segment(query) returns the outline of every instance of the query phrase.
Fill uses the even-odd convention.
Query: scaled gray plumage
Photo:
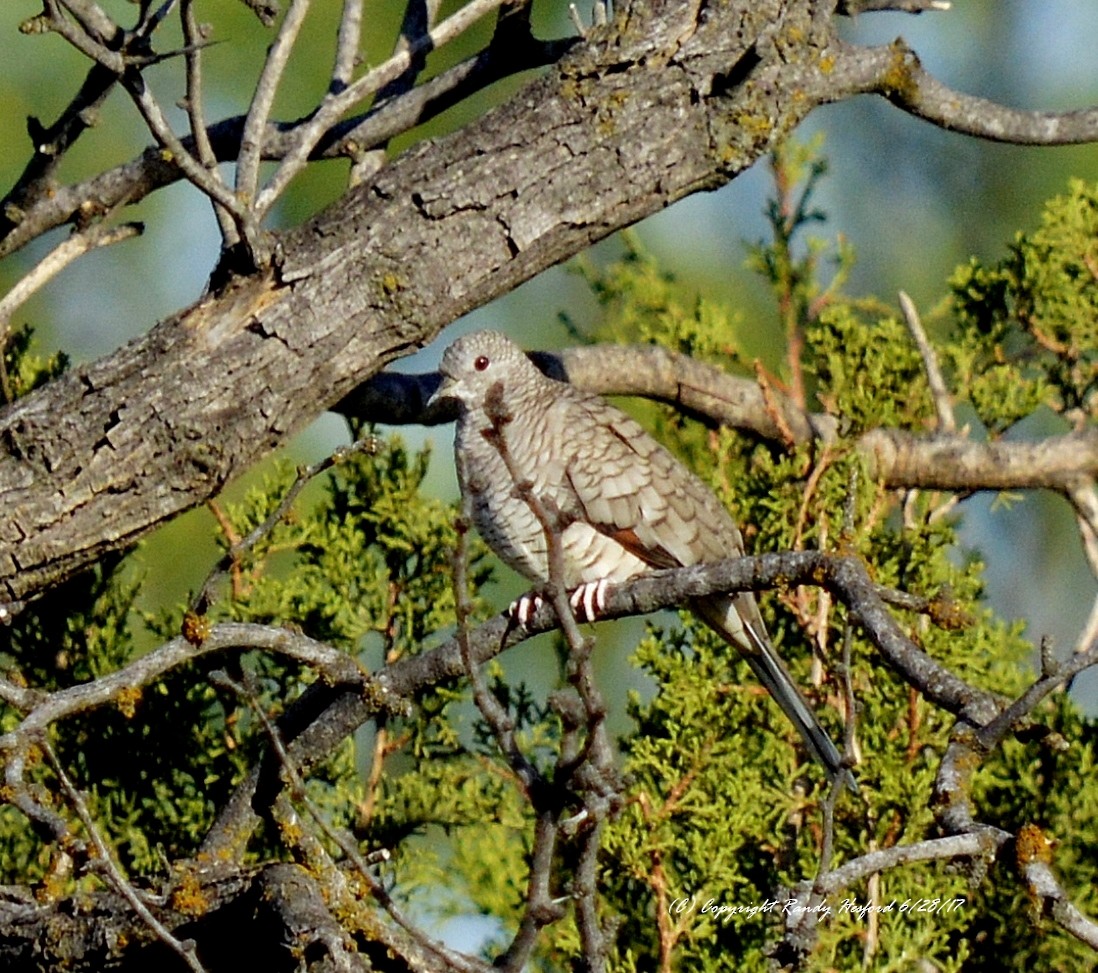
[[[560,519],[567,589],[603,580],[619,582],[655,568],[692,565],[744,554],[742,536],[728,512],[707,487],[629,417],[600,398],[544,376],[515,343],[499,332],[480,331],[456,340],[445,352],[440,367],[443,382],[433,398],[454,398],[461,406],[454,445],[461,491],[469,499],[475,525],[486,542],[506,563],[535,583],[548,581],[547,544],[541,522],[514,488],[515,480],[492,437],[493,423],[501,429],[511,464],[545,509]],[[844,774],[840,754],[819,723],[771,645],[752,593],[695,600],[691,608],[745,657],[758,678],[800,732],[810,752],[833,775]]]

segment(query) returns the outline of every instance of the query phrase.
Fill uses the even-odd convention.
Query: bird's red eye
[[[474,368],[478,371],[483,371],[488,368],[490,361],[488,357],[481,355],[476,358],[474,362]]]

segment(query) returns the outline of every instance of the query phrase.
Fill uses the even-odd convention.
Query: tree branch
[[[555,353],[534,353],[530,356],[546,374],[597,394],[644,396],[673,405],[707,423],[740,428],[782,444],[785,434],[774,419],[774,404],[797,442],[833,439],[838,421],[830,415],[806,413],[772,388],[767,395],[754,380],[729,375],[717,368],[658,347],[599,345],[571,348]],[[979,443],[959,434],[920,437],[902,429],[875,429],[859,437],[858,448],[870,461],[872,474],[888,488],[934,489],[967,492],[986,490],[1052,489],[1069,497],[1078,509],[1089,509],[1081,500],[1080,485],[1098,480],[1098,429],[1089,428],[1032,441],[1000,440]],[[430,425],[452,421],[456,416],[451,407],[426,408],[426,402],[439,381],[436,374],[402,375],[384,373],[363,384],[335,406],[337,412],[363,420],[395,425],[414,423]]]
[[[1069,145],[1093,142],[1098,138],[1098,108],[1064,112],[1049,112],[1014,109],[986,99],[962,93],[943,84],[923,68],[917,55],[900,39],[888,47],[869,49],[839,44],[839,60],[855,59],[862,71],[875,62],[877,77],[872,89],[906,112],[944,129],[992,141],[1026,145]]]

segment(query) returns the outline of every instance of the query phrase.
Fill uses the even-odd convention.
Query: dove
[[[454,442],[459,484],[477,530],[490,548],[511,568],[544,588],[549,580],[546,528],[526,498],[533,495],[559,535],[564,565],[564,585],[572,594],[570,603],[590,621],[599,613],[604,587],[658,569],[702,564],[745,554],[742,535],[728,511],[711,490],[630,417],[601,398],[544,375],[509,337],[497,331],[478,331],[457,339],[444,352],[440,366],[441,382],[430,401],[455,400],[459,409]],[[770,642],[753,594],[710,595],[692,601],[689,608],[745,658],[753,672],[798,731],[811,755],[835,778],[856,787],[842,759]],[[528,618],[531,599],[521,599],[511,608],[521,624]]]

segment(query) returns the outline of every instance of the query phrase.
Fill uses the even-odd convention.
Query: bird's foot
[[[585,621],[595,621],[605,608],[606,578],[595,581],[583,583],[570,593],[569,602],[578,620]]]
[[[538,594],[530,592],[513,601],[508,609],[508,615],[523,628],[527,628],[530,621],[544,602],[544,598]]]
[[[601,615],[605,608],[606,579],[581,584],[569,594],[569,603],[578,621],[594,621]],[[530,592],[512,602],[508,610],[509,616],[525,629],[546,600],[543,595]]]

